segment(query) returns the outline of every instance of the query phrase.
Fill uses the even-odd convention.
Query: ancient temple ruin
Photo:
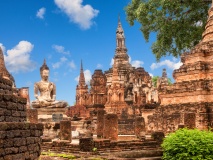
[[[127,53],[127,49],[125,43],[125,39],[124,32],[121,23],[119,18],[116,34],[116,46],[113,66],[108,70],[103,72],[102,70],[95,70],[90,83],[90,90],[85,81],[82,62],[81,63],[79,82],[76,88],[76,105],[83,106],[87,106],[87,108],[91,108],[96,105],[103,106],[107,113],[115,113],[120,116],[124,113],[130,116],[133,115],[133,111],[132,106],[138,107],[146,103],[151,103],[158,102],[158,99],[153,99],[152,92],[153,89],[151,77],[142,67],[136,68],[131,65],[129,61],[129,56]],[[71,112],[75,113],[74,112],[78,109],[74,106]],[[139,111],[135,114],[140,115]]]

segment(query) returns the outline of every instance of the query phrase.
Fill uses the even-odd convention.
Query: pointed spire
[[[83,69],[83,64],[81,59],[80,75],[79,80],[79,85],[81,86],[85,86],[86,85],[85,80]]]
[[[120,18],[120,12],[118,15],[118,25],[120,23],[121,25]]]
[[[120,17],[120,13],[118,16],[118,26],[116,31],[117,37],[119,33],[121,35],[122,35],[124,39],[124,32],[121,24]]]
[[[15,81],[13,77],[8,71],[5,66],[4,57],[3,51],[1,47],[0,48],[0,76],[1,76],[6,79],[8,79],[12,81],[15,88]]]

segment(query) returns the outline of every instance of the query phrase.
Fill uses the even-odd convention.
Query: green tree
[[[157,61],[159,61],[161,57],[168,55],[172,55],[175,57],[177,57],[194,46],[201,40],[204,29],[207,19],[207,14],[212,0],[132,0],[125,9],[127,15],[127,19],[130,25],[134,25],[134,22],[137,21],[142,25],[140,29],[146,41],[149,41],[149,37],[151,32],[153,32],[157,34],[156,41],[152,45],[152,51],[155,55]]]
[[[154,87],[157,87],[157,82],[160,77],[158,76],[154,76],[153,75],[152,80]],[[168,84],[171,85],[172,85],[172,81],[171,78],[168,78]]]
[[[209,131],[201,131],[197,129],[192,130],[186,129],[180,129],[173,133],[169,134],[164,140],[162,144],[163,152],[163,159],[166,160],[212,160],[213,158],[213,132]]]
[[[153,75],[152,80],[154,87],[157,87],[157,83],[159,76],[154,76]]]

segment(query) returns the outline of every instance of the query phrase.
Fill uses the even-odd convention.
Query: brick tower
[[[81,64],[80,73],[79,80],[78,84],[76,88],[76,105],[87,105],[88,97],[88,86],[85,81],[85,78],[83,70],[83,65],[81,60]]]
[[[161,106],[158,108],[153,116],[150,116],[148,124],[150,124],[147,128],[154,130],[162,130],[165,132],[171,132],[177,129],[179,125],[183,125],[186,127],[191,128],[208,129],[208,127],[213,127],[213,66],[213,6],[210,7],[208,14],[208,18],[205,30],[202,35],[202,40],[193,48],[188,52],[181,54],[181,60],[183,64],[179,69],[174,70],[173,75],[175,82],[172,86],[166,85],[160,85],[159,94],[161,101]]]

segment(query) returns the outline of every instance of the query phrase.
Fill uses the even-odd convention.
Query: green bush
[[[213,160],[213,132],[209,131],[201,131],[196,129],[192,130],[187,129],[183,128],[178,130],[174,133],[169,134],[164,140],[162,144],[163,152],[163,159],[166,160]]]

